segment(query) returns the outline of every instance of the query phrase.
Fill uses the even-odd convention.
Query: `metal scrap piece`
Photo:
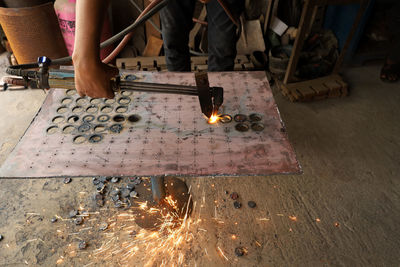
[[[85,249],[87,247],[87,243],[84,241],[80,241],[78,244],[78,248],[81,250]]]
[[[235,208],[238,209],[242,207],[240,206],[242,206],[240,202],[236,201],[233,203]]]
[[[74,224],[77,225],[81,225],[83,222],[83,217],[79,217],[81,216],[77,217],[74,219]]]
[[[105,231],[108,227],[108,224],[105,222],[104,222],[100,224],[99,228],[101,231]]]
[[[73,218],[77,216],[78,214],[78,210],[71,210],[69,213],[69,218]]]

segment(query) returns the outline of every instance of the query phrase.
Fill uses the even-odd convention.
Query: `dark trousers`
[[[390,10],[390,17],[393,18],[393,19],[389,27],[392,34],[392,45],[389,51],[388,58],[394,61],[399,62],[400,62],[400,3],[396,3],[394,7]]]
[[[160,14],[167,67],[169,71],[191,71],[189,48],[188,43],[189,33],[193,25],[192,19],[196,2],[198,0],[171,0],[169,4],[161,10]],[[237,28],[229,18],[217,0],[211,0],[206,6],[207,10],[208,28],[208,71],[229,71],[233,70],[236,53],[236,44],[237,40],[236,33]],[[231,12],[237,15],[240,14],[244,7],[244,0],[225,0],[230,8]]]

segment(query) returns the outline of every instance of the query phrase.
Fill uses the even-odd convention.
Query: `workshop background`
[[[241,20],[242,30],[237,46],[238,53],[234,68],[235,72],[258,71],[265,73],[284,124],[284,129],[302,168],[302,174],[228,177],[182,177],[190,189],[194,207],[190,216],[175,229],[163,221],[163,231],[156,232],[139,227],[143,222],[132,223],[138,214],[132,210],[147,209],[146,201],[150,201],[150,177],[76,177],[29,179],[0,178],[0,266],[399,266],[400,226],[400,128],[399,119],[400,83],[382,83],[380,73],[393,37],[389,26],[394,20],[390,11],[397,0],[346,0],[330,1],[308,0],[246,0]],[[0,4],[1,43],[0,74],[4,78],[7,66],[34,62],[43,55],[54,59],[72,54],[75,22],[75,0],[2,0]],[[0,92],[0,165],[4,163],[23,136],[41,108],[48,93],[2,82]],[[155,16],[135,30],[132,38],[113,63],[123,70],[166,72],[159,15]],[[112,0],[104,20],[102,42],[130,25],[151,1],[127,0]],[[197,2],[188,45],[191,51],[191,70],[195,72],[207,70],[207,18],[204,4]],[[111,46],[101,50],[101,57],[105,58],[116,46]],[[124,208],[118,203],[132,198],[132,208]]]

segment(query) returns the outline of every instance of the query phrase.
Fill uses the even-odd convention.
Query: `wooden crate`
[[[333,74],[328,76],[311,80],[301,82],[286,84],[280,83],[279,87],[283,95],[293,102],[302,102],[325,99],[326,98],[331,98],[347,96],[348,94],[348,84],[344,82],[341,76],[337,74]]]

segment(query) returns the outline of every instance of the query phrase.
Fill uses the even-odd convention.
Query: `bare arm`
[[[110,79],[118,74],[118,69],[114,68],[102,63],[100,59],[100,37],[104,14],[108,4],[108,0],[78,0],[76,6],[76,26],[74,52],[72,56],[75,70],[75,85],[78,92],[81,96],[89,96],[95,98],[113,98],[114,94],[110,86]]]

